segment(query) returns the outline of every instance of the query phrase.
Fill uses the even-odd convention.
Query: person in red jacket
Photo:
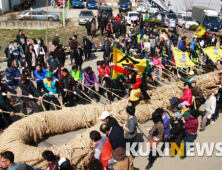
[[[117,14],[116,19],[118,23],[120,20],[121,19],[119,14]]]
[[[179,110],[177,109],[182,109],[182,106],[179,104],[185,101],[189,102],[190,105],[192,105],[192,95],[191,84],[189,82],[185,82],[184,85],[183,96],[181,98],[175,97],[174,97],[171,99],[170,100],[171,109],[176,112]]]
[[[102,84],[103,80],[104,81],[106,82],[106,86],[109,90],[111,87],[111,83],[110,70],[109,66],[107,66],[105,61],[104,60],[100,61],[100,65],[98,69],[99,74],[101,78],[102,82],[98,82]],[[108,100],[109,99],[111,98],[111,93],[107,91]]]
[[[107,168],[111,169],[113,164],[112,153],[113,149],[108,137],[106,136],[101,136],[101,134],[97,131],[91,131],[90,134],[90,138],[95,144],[95,156],[94,154],[95,159],[97,159],[101,160],[103,166]]]
[[[142,92],[143,96],[146,101],[147,102],[150,98],[145,89],[141,86],[142,82],[141,77],[136,71],[138,69],[134,68],[134,66],[133,64],[129,64],[123,68],[112,63],[111,64],[113,67],[114,65],[113,69],[120,73],[124,75],[126,75],[126,82],[130,83],[131,84],[130,95],[129,99],[133,107],[134,106],[135,108],[135,102],[139,100]]]
[[[184,101],[188,101],[191,106],[192,104],[192,95],[191,84],[189,82],[185,82],[184,85],[183,96],[180,98]]]
[[[108,38],[109,36],[110,38],[112,31],[112,26],[111,19],[109,19],[109,21],[107,25]]]

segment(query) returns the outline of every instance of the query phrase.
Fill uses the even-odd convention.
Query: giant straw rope
[[[41,153],[47,149],[59,154],[62,157],[66,157],[71,160],[72,165],[74,165],[78,168],[83,168],[93,157],[94,151],[93,144],[89,137],[89,132],[92,130],[99,130],[100,124],[99,117],[104,110],[108,110],[118,121],[121,124],[126,122],[127,117],[125,109],[127,104],[123,99],[119,102],[115,102],[110,105],[97,104],[81,105],[77,105],[76,107],[68,108],[64,108],[60,110],[52,111],[46,111],[32,115],[15,122],[2,133],[0,137],[0,152],[11,151],[15,154],[15,162],[25,162],[32,166],[45,169],[47,164],[47,162],[43,160]],[[175,96],[180,97],[182,93],[183,82],[176,82],[148,91],[151,98],[150,102],[146,103],[141,100],[136,107],[136,113],[139,123],[143,123],[151,118],[152,114],[156,108],[161,107],[166,109],[169,104],[169,99]],[[28,145],[32,142],[36,143],[42,140],[47,136],[73,131],[87,127],[87,130],[83,133],[78,135],[66,144],[59,146],[55,146],[48,148],[35,147]],[[220,82],[219,71],[213,72],[203,75],[195,77],[197,84],[202,90],[214,86]]]

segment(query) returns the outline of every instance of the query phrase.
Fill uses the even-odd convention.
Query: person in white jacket
[[[213,96],[211,91],[207,91],[206,94],[207,99],[205,103],[205,114],[202,118],[202,124],[200,130],[200,131],[204,131],[205,129],[206,124],[208,119],[212,119],[211,118],[215,111],[216,107],[216,99],[214,95]]]

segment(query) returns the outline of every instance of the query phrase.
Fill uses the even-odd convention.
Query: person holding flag
[[[126,82],[130,83],[131,84],[130,89],[130,95],[129,99],[133,106],[135,107],[135,102],[139,100],[142,92],[144,99],[147,102],[150,98],[145,89],[143,85],[144,82],[142,82],[141,77],[136,71],[137,70],[132,63],[129,64],[123,68],[114,64],[115,63],[111,63],[111,66],[113,66],[113,69],[118,72],[126,76]]]

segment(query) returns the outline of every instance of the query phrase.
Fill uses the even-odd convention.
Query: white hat
[[[67,159],[64,157],[62,158],[58,161],[58,165],[61,166],[62,163],[66,162]]]
[[[59,37],[59,34],[56,34],[55,37]]]
[[[106,118],[110,116],[110,113],[107,111],[103,111],[101,117],[100,115],[100,120],[104,120]]]

